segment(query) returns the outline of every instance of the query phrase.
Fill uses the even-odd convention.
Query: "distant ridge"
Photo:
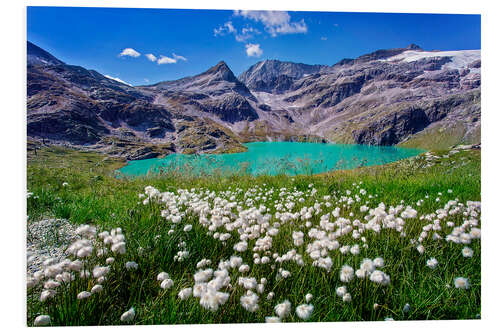
[[[480,143],[481,99],[481,50],[446,51],[438,52],[426,51],[414,44],[401,48],[377,50],[354,59],[344,59],[334,65],[311,65],[275,60],[267,60],[255,63],[237,78],[225,62],[221,61],[200,74],[145,86],[132,87],[106,77],[96,71],[66,64],[32,43],[28,42],[27,95],[27,121],[28,137],[94,149],[133,159],[156,157],[175,152],[190,153],[237,152],[246,150],[242,142],[279,140],[284,141],[310,140],[314,141],[379,145],[394,145],[402,143],[425,148],[462,143]],[[448,137],[445,143],[436,137]]]

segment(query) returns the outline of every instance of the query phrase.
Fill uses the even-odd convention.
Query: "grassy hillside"
[[[90,289],[99,282],[94,276],[80,277],[80,272],[73,272],[75,279],[56,288],[55,296],[43,302],[39,300],[46,279],[28,289],[28,326],[41,314],[51,315],[51,325],[86,325],[263,322],[276,315],[273,307],[288,300],[291,305],[290,313],[282,316],[281,321],[315,321],[460,319],[479,318],[481,311],[481,249],[476,228],[481,228],[480,208],[468,201],[480,201],[480,150],[462,151],[455,154],[441,151],[389,164],[312,176],[251,176],[244,174],[195,176],[173,173],[131,179],[115,178],[114,171],[126,161],[95,153],[85,153],[62,148],[45,148],[28,152],[28,225],[43,218],[64,218],[74,225],[87,224],[97,227],[97,233],[120,227],[126,243],[126,253],[117,254],[97,236],[87,235],[93,247],[90,256],[80,259],[91,273],[96,265],[110,267],[101,291],[79,301],[77,294]],[[197,297],[179,298],[179,291],[194,286],[195,273],[209,268],[228,278],[225,282],[218,281],[217,298],[206,297],[204,306]],[[347,265],[357,271],[365,258],[373,259],[383,257],[384,264],[375,269],[383,272],[365,278],[342,276],[342,266]],[[167,272],[174,283],[170,288],[162,289],[156,275],[161,272]],[[233,256],[238,256],[248,267],[248,272],[237,263],[233,267],[223,264]],[[136,315],[131,322],[122,322],[119,317],[133,306]],[[295,310],[301,303],[314,306],[310,316],[299,316],[305,311]],[[457,277],[467,277],[467,289],[455,288]],[[246,238],[248,249],[240,252],[233,247]],[[241,226],[227,229],[235,220],[248,225],[248,231]],[[464,246],[473,250],[473,257],[463,257]],[[437,267],[431,268],[426,264],[431,257],[437,260]],[[126,269],[125,262],[137,262],[137,269]],[[240,277],[255,277],[255,284],[249,280],[246,287]],[[215,280],[210,272],[205,272],[209,277],[197,284]],[[106,248],[108,253],[98,257],[97,250]],[[298,232],[303,232],[303,242],[296,241]],[[105,264],[106,257],[114,257],[114,263]],[[207,259],[212,262],[202,267],[201,259]],[[221,234],[227,234],[230,239],[220,240]],[[313,251],[319,246],[319,260]],[[341,286],[346,286],[348,297],[342,291]]]

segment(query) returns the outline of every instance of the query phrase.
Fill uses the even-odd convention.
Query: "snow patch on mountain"
[[[470,64],[477,60],[481,60],[481,50],[472,50],[450,51],[415,51],[409,50],[395,56],[388,58],[382,61],[396,61],[401,60],[407,62],[412,62],[420,60],[420,59],[438,57],[451,57],[452,61],[447,63],[443,67],[443,69],[461,69],[465,68]]]

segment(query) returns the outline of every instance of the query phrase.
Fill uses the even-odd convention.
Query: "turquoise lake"
[[[208,173],[219,172],[227,173],[244,172],[254,175],[266,174],[270,175],[283,174],[291,175],[304,174],[313,174],[342,169],[350,169],[362,166],[385,164],[420,154],[425,150],[407,148],[376,146],[315,143],[280,142],[255,142],[244,144],[248,148],[248,152],[228,154],[211,154],[195,155],[173,154],[163,158],[159,158],[131,161],[125,166],[117,171],[119,176],[139,176],[146,175],[150,172],[156,173],[169,170],[200,175]]]

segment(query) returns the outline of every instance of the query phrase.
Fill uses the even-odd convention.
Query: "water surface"
[[[185,173],[194,173],[198,175],[215,172],[231,173],[236,172],[245,172],[254,175],[267,174],[271,175],[282,174],[292,175],[303,174],[315,174],[334,170],[355,168],[361,166],[379,165],[392,162],[420,154],[424,150],[407,148],[359,145],[312,143],[282,142],[254,142],[243,144],[248,148],[248,152],[228,154],[212,154],[194,155],[174,154],[161,158],[132,161],[117,171],[126,176],[136,176],[145,175],[149,172],[157,172],[173,170]]]

